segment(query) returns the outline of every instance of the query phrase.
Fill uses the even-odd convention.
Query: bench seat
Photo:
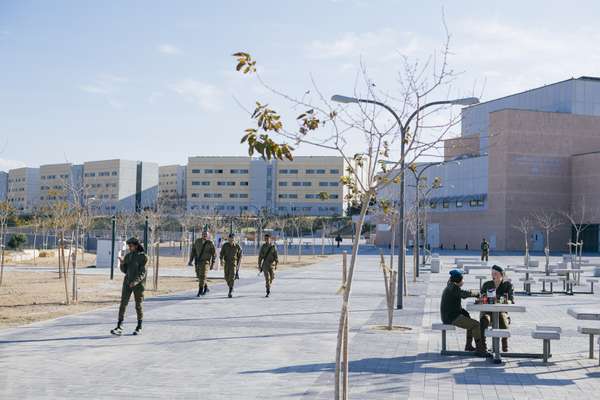
[[[510,337],[510,333],[511,332],[506,329],[485,329],[484,333],[486,337],[499,338],[508,338]]]

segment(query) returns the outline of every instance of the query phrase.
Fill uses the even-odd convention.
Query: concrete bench
[[[480,260],[479,258],[473,257],[460,257],[454,259],[454,264],[458,265],[458,264],[462,263],[475,262],[479,262]]]
[[[463,269],[465,274],[467,274],[471,271],[470,270],[478,269],[489,270],[490,268],[490,266],[486,264],[463,264],[462,270]]]
[[[433,258],[432,260],[431,258],[430,268],[430,272],[433,273],[440,273],[441,266],[441,262],[439,258]]]
[[[553,293],[553,285],[554,283],[558,283],[559,281],[557,278],[545,276],[543,277],[538,278],[539,281],[542,282],[542,292],[546,292],[546,283],[549,283],[550,285],[550,293]]]
[[[523,287],[525,292],[529,295],[531,295],[531,288],[532,284],[535,284],[536,282],[533,278],[529,278],[521,277],[523,278],[519,278],[519,281],[523,282]]]
[[[432,330],[434,330],[441,331],[442,337],[442,345],[441,354],[445,354],[447,351],[447,331],[453,331],[457,328],[453,325],[446,324],[440,323],[436,323],[432,324]]]
[[[600,336],[600,328],[586,327],[579,326],[577,329],[578,333],[584,334],[589,336],[589,358],[592,359],[594,358],[594,338],[595,334]]]
[[[483,280],[489,279],[488,278],[488,276],[480,275],[474,277],[479,280],[479,288],[481,291]]]
[[[560,340],[560,332],[555,330],[536,330],[532,332],[531,337],[539,340],[543,340],[543,363],[547,363],[550,356],[550,344],[551,340]]]
[[[586,282],[590,284],[590,290],[591,294],[594,294],[594,284],[598,282],[598,279],[590,278],[585,280],[587,281]]]
[[[483,332],[486,337],[497,338],[509,338],[510,336],[510,331],[506,329],[487,329]]]
[[[530,268],[531,267],[534,268],[538,268],[539,266],[539,261],[537,260],[529,260],[528,264]]]

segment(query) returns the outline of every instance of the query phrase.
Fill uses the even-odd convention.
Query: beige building
[[[189,157],[187,169],[187,205],[189,210],[200,212],[216,211],[227,214],[254,213],[265,208],[273,212],[283,214],[322,215],[343,215],[343,187],[338,183],[343,170],[343,158],[322,156],[308,157],[298,156],[293,161],[265,160],[247,157]]]
[[[41,206],[50,205],[57,201],[72,201],[76,198],[81,201],[83,178],[83,165],[74,165],[70,163],[64,163],[60,164],[50,164],[40,166],[39,171],[40,176],[39,203]]]
[[[599,251],[600,196],[600,112],[600,78],[583,77],[560,82],[463,109],[462,137],[447,142],[445,163],[435,166],[421,164],[418,170],[427,167],[424,177],[430,182],[435,177],[441,177],[443,187],[432,192],[422,205],[427,215],[427,240],[433,247],[478,249],[482,238],[488,239],[493,250],[523,250],[523,234],[514,227],[525,218],[533,222],[528,237],[531,249],[542,252],[546,240],[544,231],[535,220],[536,214],[553,212],[557,217],[571,212],[586,226],[583,239],[585,251]],[[556,251],[568,252],[567,242],[571,240],[571,225],[563,218],[563,225],[550,235],[550,248]],[[407,179],[406,208],[414,207],[414,179]],[[389,243],[390,232],[382,228],[377,234],[377,244]],[[386,197],[397,198],[396,193],[387,192]]]
[[[83,169],[83,183],[90,206],[98,213],[131,212],[147,207],[153,207],[156,203],[158,192],[158,164],[126,160],[116,159],[109,160],[85,162]]]
[[[39,177],[40,172],[38,168],[23,167],[9,170],[7,184],[7,200],[12,207],[19,213],[30,213],[35,209],[39,201]]]

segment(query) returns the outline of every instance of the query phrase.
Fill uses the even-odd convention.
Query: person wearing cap
[[[115,335],[122,335],[122,326],[127,306],[132,293],[134,295],[137,318],[137,326],[133,334],[137,335],[141,334],[142,329],[143,311],[143,302],[146,279],[146,265],[148,258],[144,251],[143,247],[136,238],[131,238],[126,242],[129,251],[124,258],[119,256],[120,269],[125,275],[123,282],[121,300],[118,315],[118,320],[117,327],[110,332]]]
[[[278,255],[276,246],[271,241],[271,236],[268,234],[264,234],[264,243],[261,247],[259,254],[258,261],[258,267],[260,271],[264,274],[266,287],[266,296],[264,297],[269,297],[270,293],[270,289],[275,276],[274,273],[278,264]]]
[[[211,270],[213,269],[216,257],[216,249],[214,243],[208,237],[208,233],[205,229],[202,233],[201,238],[196,239],[193,245],[188,264],[190,266],[194,265],[199,284],[199,289],[197,297],[204,295],[209,291],[207,283],[207,277],[209,266]]]
[[[468,312],[462,308],[461,303],[462,299],[470,297],[478,297],[478,294],[470,291],[461,290],[464,283],[462,271],[455,269],[450,271],[450,277],[446,287],[442,294],[440,307],[442,322],[462,328],[466,330],[466,338],[465,351],[476,351],[477,356],[487,356],[487,350],[482,339],[480,325],[478,321],[471,318]],[[475,338],[476,347],[473,347],[472,342]]]
[[[221,246],[220,257],[221,264],[224,265],[224,274],[229,290],[228,297],[232,299],[232,294],[237,270],[239,269],[242,257],[242,249],[235,241],[235,235],[231,232],[228,236],[228,241]]]
[[[504,297],[509,304],[514,303],[514,292],[512,283],[504,279],[505,274],[503,268],[494,264],[491,270],[492,275],[492,279],[483,284],[480,291],[482,295],[487,295],[488,290],[495,290],[496,298]],[[480,313],[480,324],[482,333],[491,325],[492,313]],[[507,313],[504,312],[499,315],[499,329],[507,329],[510,322],[510,320]],[[508,338],[502,338],[502,352],[508,352]]]
[[[490,249],[489,243],[486,238],[483,238],[481,244],[481,261],[486,261],[487,263],[489,256],[489,247]]]

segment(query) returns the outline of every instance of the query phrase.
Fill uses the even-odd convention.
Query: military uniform
[[[484,239],[481,244],[481,261],[488,261],[489,253],[489,243]]]
[[[224,265],[224,276],[231,293],[233,289],[237,269],[241,261],[242,255],[242,251],[240,246],[236,243],[225,242],[223,245],[220,252],[220,256],[221,264]]]
[[[453,282],[449,282],[443,292],[440,305],[441,318],[443,323],[454,325],[467,330],[467,342],[471,342],[469,338],[474,338],[476,341],[481,339],[481,331],[478,321],[471,318],[468,312],[461,307],[461,300],[470,297],[477,297],[472,292],[463,290]]]
[[[190,264],[194,263],[197,277],[199,282],[199,295],[206,293],[207,289],[206,278],[207,278],[208,268],[213,268],[216,256],[216,250],[213,242],[208,239],[199,238],[195,242],[192,247],[189,263]]]
[[[514,303],[514,290],[511,282],[503,280],[497,288],[493,280],[491,280],[484,283],[481,288],[481,295],[486,295],[488,290],[495,289],[497,298],[503,297],[507,299],[509,303]],[[480,324],[482,333],[490,326],[492,318],[492,313],[480,313]],[[508,329],[508,325],[510,324],[510,319],[505,311],[499,314],[499,329]],[[508,352],[508,338],[502,338],[502,352]]]
[[[270,293],[270,289],[272,282],[274,279],[274,271],[278,263],[278,256],[277,249],[275,244],[270,244],[264,243],[261,247],[258,260],[259,267],[264,274],[266,287],[267,297]]]
[[[148,258],[144,252],[130,252],[125,257],[123,261],[120,265],[120,269],[125,275],[122,287],[122,294],[118,317],[119,323],[124,320],[125,311],[132,293],[133,293],[135,301],[135,305],[138,322],[143,320],[143,309],[142,305],[144,294],[146,279],[146,265]],[[133,283],[133,288],[129,286]]]

